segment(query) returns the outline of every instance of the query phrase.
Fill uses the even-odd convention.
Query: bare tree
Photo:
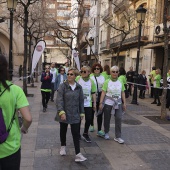
[[[19,23],[23,26],[24,30],[24,54],[23,71],[23,78],[24,76],[23,83],[23,90],[26,95],[27,95],[27,78],[26,80],[27,74],[27,60],[28,52],[27,47],[28,43],[27,42],[28,28],[29,18],[29,14],[30,10],[32,10],[33,5],[37,4],[36,3],[41,5],[41,1],[37,0],[26,0],[28,1],[22,0],[18,0],[18,6],[17,13],[18,11],[17,15],[18,14],[17,16],[21,19],[21,23]]]
[[[169,31],[170,31],[168,27],[167,29],[167,17],[168,5],[169,1],[168,0],[164,0],[164,9],[163,18],[164,34],[164,56],[163,71],[163,87],[166,87],[167,87],[167,75],[168,59],[168,51],[169,35]],[[166,119],[167,117],[166,105],[166,101],[167,89],[165,88],[163,90],[162,96],[161,109],[161,119]]]

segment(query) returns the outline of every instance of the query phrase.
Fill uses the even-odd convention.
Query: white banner
[[[80,72],[80,63],[78,53],[77,51],[73,49],[72,51],[72,55],[74,59],[77,66],[77,68]]]
[[[35,47],[34,50],[32,58],[32,70],[31,75],[33,73],[40,58],[46,46],[46,45],[45,41],[41,40],[40,40]]]

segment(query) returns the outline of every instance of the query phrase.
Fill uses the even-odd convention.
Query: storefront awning
[[[126,56],[126,51],[121,51],[119,54],[119,56]],[[112,55],[114,56],[112,57],[117,57],[117,53],[116,53]]]
[[[153,44],[149,44],[146,46],[144,46],[144,49],[151,49],[160,48],[164,46],[164,42],[160,42],[162,43]]]

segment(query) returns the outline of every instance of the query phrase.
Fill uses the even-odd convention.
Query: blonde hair
[[[146,73],[145,69],[144,71],[143,69],[141,73],[142,74]]]
[[[161,74],[161,70],[159,68],[155,70],[158,71],[158,74]]]
[[[119,67],[115,65],[116,66],[112,66],[110,70],[111,71],[115,70],[119,71]]]
[[[74,67],[69,67],[68,72],[70,71],[74,71],[72,72],[76,75],[74,76],[77,76],[79,75],[79,71]]]
[[[84,69],[90,72],[91,72],[91,68],[88,66],[84,66],[80,69]]]

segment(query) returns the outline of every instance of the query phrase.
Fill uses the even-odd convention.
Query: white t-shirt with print
[[[91,85],[92,87],[91,82],[90,78],[87,82],[85,81],[81,78],[80,78],[78,82],[82,87],[84,96],[84,107],[90,107],[91,99]]]
[[[123,90],[124,92],[124,87],[120,81],[119,80],[115,81],[113,81],[109,79],[109,80],[106,81],[103,86],[102,91],[103,89],[106,93],[106,96],[113,98],[116,102],[117,100],[119,105],[120,104],[122,103],[121,98],[121,94]],[[105,104],[110,105],[112,106],[114,103],[114,101],[110,99],[106,99],[105,102]]]
[[[102,87],[105,81],[105,80],[104,76],[101,75],[96,77],[96,80],[93,74],[90,78],[93,80],[96,86],[97,89],[97,84],[98,82],[98,89],[100,93],[102,91]],[[97,78],[97,82],[96,81]]]

